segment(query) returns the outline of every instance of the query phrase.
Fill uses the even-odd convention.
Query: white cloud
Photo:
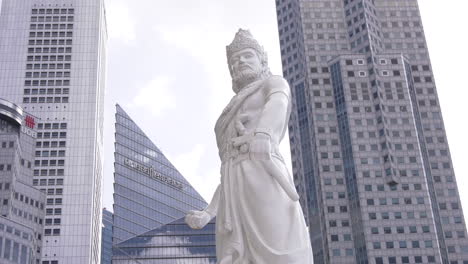
[[[124,42],[126,44],[130,44],[135,43],[136,35],[135,31],[136,19],[131,16],[129,9],[125,1],[119,0],[107,1],[107,11],[106,13],[108,26],[109,36],[110,39]]]
[[[141,107],[145,108],[155,116],[160,116],[165,111],[169,109],[174,109],[176,106],[176,101],[175,96],[170,90],[170,84],[171,82],[169,78],[165,76],[157,76],[146,85],[142,88],[140,90],[129,105],[131,107]]]
[[[201,170],[202,159],[206,154],[206,146],[201,144],[196,144],[191,150],[185,153],[180,154],[170,159],[174,165],[179,171],[200,194],[204,198],[209,202],[220,180],[219,169],[214,167],[210,168],[203,167]]]
[[[197,144],[188,152],[177,155],[175,158],[171,159],[175,166],[179,171],[183,175],[192,175],[197,174],[198,171],[200,166],[200,162],[202,157],[206,150],[205,146],[201,144]]]

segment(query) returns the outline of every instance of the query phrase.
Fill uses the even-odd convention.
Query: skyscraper
[[[21,105],[27,111],[38,116],[36,150],[34,164],[34,178],[40,181],[47,180],[47,199],[53,199],[54,203],[46,205],[46,221],[52,221],[54,225],[52,236],[44,239],[42,254],[42,264],[66,264],[98,263],[100,258],[102,157],[102,141],[105,49],[106,35],[104,0],[3,0],[0,18],[0,89],[4,98]]]
[[[105,208],[103,208],[102,219],[102,235],[101,242],[102,240],[101,247],[101,264],[111,264],[112,260],[112,245],[113,223],[113,213],[109,211]]]
[[[159,149],[145,134],[118,104],[117,107],[115,129],[115,150],[114,197],[113,256],[123,256],[121,247],[128,247],[128,243],[123,243],[138,236],[163,226],[181,218],[190,210],[200,210],[207,206],[206,202],[170,162]]]
[[[0,98],[0,199],[0,263],[38,263],[41,258],[41,252],[44,235],[48,236],[52,234],[53,230],[47,222],[48,228],[43,230],[45,210],[44,212],[45,193],[33,187],[33,170],[32,166],[34,158],[35,142],[37,134],[34,123],[35,118],[25,112],[17,105]]]
[[[335,0],[317,1],[295,0],[276,0],[278,24],[284,76],[290,84],[294,106],[289,125],[289,130],[294,177],[308,224],[316,263],[425,263],[468,264],[468,239],[433,76],[417,1],[413,0]]]

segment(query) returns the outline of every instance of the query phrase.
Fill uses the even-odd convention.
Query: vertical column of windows
[[[341,148],[344,166],[344,173],[347,189],[347,194],[349,202],[354,246],[355,255],[357,263],[366,263],[368,258],[363,221],[361,213],[361,206],[360,204],[356,169],[356,165],[354,161],[350,127],[347,108],[340,60],[330,66],[335,101],[339,135],[340,136]]]
[[[35,157],[34,166],[35,164],[33,185],[38,187],[42,191],[47,194],[46,207],[46,212],[44,236],[55,236],[60,235],[60,230],[62,209],[64,189],[64,182],[66,154],[67,122],[55,122],[53,123],[39,123],[37,127],[38,132],[37,136]]]
[[[418,105],[415,103],[416,99],[415,87],[414,86],[411,68],[409,62],[405,61],[404,64],[408,81],[408,86],[410,95],[413,102],[412,105],[415,119],[415,123],[418,134],[418,138],[424,165],[425,173],[426,178],[428,186],[430,198],[432,203],[432,209],[434,216],[434,220],[437,233],[438,237],[438,242],[440,250],[442,257],[443,263],[448,263],[448,254],[444,234],[444,232],[441,221],[441,217],[438,206],[437,198],[434,186],[434,182],[432,172],[430,167],[426,143],[424,139],[424,134]]]
[[[380,15],[383,19],[382,28],[385,39],[385,49],[403,53],[409,60],[407,67],[411,72],[409,78],[412,83],[411,98],[415,114],[415,119],[424,163],[424,167],[432,202],[432,209],[435,219],[439,240],[445,240],[446,245],[439,241],[441,247],[446,248],[447,254],[442,251],[443,263],[455,263],[460,259],[468,261],[468,246],[467,235],[455,179],[447,142],[436,89],[432,72],[420,16],[416,1],[406,1],[404,10],[394,5],[394,1],[375,1],[380,10]]]
[[[72,51],[74,20],[74,9],[39,9],[33,8],[30,20],[30,24],[27,53],[23,97],[23,103],[45,103],[49,104],[58,103],[69,103],[71,68]]]
[[[24,82],[23,103],[28,104],[67,104],[69,100],[71,81],[74,18],[74,8],[33,8],[31,12]],[[34,175],[33,185],[37,186],[42,191],[47,194],[44,236],[60,236],[60,230],[64,190],[63,188],[65,175],[67,126],[66,122],[56,123],[39,123],[36,144]],[[54,260],[49,263],[59,263]]]

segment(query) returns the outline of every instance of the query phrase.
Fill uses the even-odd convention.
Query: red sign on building
[[[34,129],[35,123],[35,122],[34,118],[30,116],[26,116],[25,121],[25,125],[30,128],[33,129]]]

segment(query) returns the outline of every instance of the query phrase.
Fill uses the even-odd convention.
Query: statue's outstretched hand
[[[198,211],[193,210],[189,211],[185,218],[185,222],[193,229],[202,229],[211,219],[212,218],[210,214],[209,214],[205,211]]]

